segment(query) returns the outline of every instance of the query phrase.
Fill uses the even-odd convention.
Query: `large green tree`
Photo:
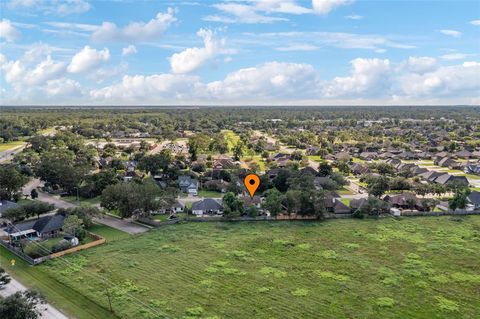
[[[122,218],[128,218],[135,214],[142,215],[147,214],[160,208],[164,205],[167,206],[174,202],[172,196],[165,194],[158,186],[153,183],[148,182],[144,183],[126,182],[108,186],[103,192],[102,195],[101,206],[110,210],[117,210]]]
[[[15,166],[11,165],[4,165],[0,167],[0,199],[6,199],[8,200],[12,199],[14,194],[17,193],[28,180],[28,178],[21,174]]]
[[[11,319],[35,319],[40,318],[42,311],[42,307],[46,302],[45,298],[39,293],[35,291],[31,290],[25,290],[27,291],[17,292],[5,298],[0,298],[0,318]]]
[[[284,199],[284,195],[279,191],[277,189],[273,188],[273,189],[268,190],[264,193],[265,197],[265,201],[262,203],[262,207],[270,212],[271,215],[274,216],[278,215],[282,210],[283,208],[282,203]]]

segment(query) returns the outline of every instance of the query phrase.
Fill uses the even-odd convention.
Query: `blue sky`
[[[480,1],[400,1],[324,0],[164,1],[13,0],[1,1],[0,22],[1,104],[84,104],[88,105],[137,104],[220,104],[268,105],[273,104],[398,104],[480,104]]]

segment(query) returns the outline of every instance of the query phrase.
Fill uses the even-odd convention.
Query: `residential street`
[[[18,153],[22,151],[25,147],[25,145],[22,145],[17,147],[1,152],[0,153],[0,163],[8,162],[9,161]]]
[[[2,289],[0,289],[0,296],[4,298],[10,296],[16,292],[28,289],[12,277],[11,278],[11,282]],[[46,319],[67,319],[69,318],[55,308],[49,304],[45,304],[47,305],[42,305],[42,308],[46,308],[42,314],[41,318]]]
[[[122,220],[117,218],[105,215],[101,218],[95,218],[94,221],[131,234],[136,234],[148,231],[148,228],[139,225],[131,222],[131,220],[126,219]],[[38,191],[39,197],[36,199],[38,200],[49,203],[54,205],[58,208],[72,208],[78,206],[71,203],[63,200],[57,196],[51,195],[47,193]],[[38,179],[33,179],[23,187],[23,194],[30,194],[32,189],[38,187],[42,182]]]

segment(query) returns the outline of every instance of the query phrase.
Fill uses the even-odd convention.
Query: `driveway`
[[[106,215],[105,215],[101,218],[94,218],[94,221],[108,226],[128,233],[131,234],[137,234],[145,232],[149,230],[149,228],[134,223],[130,220],[128,219],[124,219],[124,220],[114,217]]]
[[[4,289],[0,289],[0,296],[5,298],[17,292],[26,290],[27,288],[20,283],[18,281],[11,277],[11,282],[4,287]],[[41,306],[42,310],[44,308],[46,309],[42,312],[41,319],[67,319],[69,318],[48,303]]]
[[[150,229],[134,223],[127,219],[123,220],[106,215],[102,218],[95,218],[94,220],[97,222],[111,227],[131,234],[136,234],[144,232]],[[37,200],[49,203],[54,205],[58,208],[63,208],[65,209],[77,207],[75,204],[65,201],[60,197],[56,196],[43,192],[39,191]],[[23,194],[30,194],[31,190],[40,186],[42,182],[38,179],[33,179],[23,187]]]

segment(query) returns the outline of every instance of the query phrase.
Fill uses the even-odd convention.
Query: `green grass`
[[[341,188],[343,189],[336,190],[337,193],[341,195],[351,195],[355,194],[350,190],[345,188]]]
[[[22,141],[12,141],[10,142],[4,143],[0,143],[0,152],[6,151],[11,149],[16,148],[26,143]]]
[[[321,156],[317,155],[311,155],[306,157],[308,157],[308,159],[309,159],[316,162],[321,162],[322,160]]]
[[[215,198],[219,198],[223,197],[223,194],[221,192],[205,190],[199,190],[198,193],[198,197]]]
[[[248,156],[244,158],[245,162],[248,164],[252,163],[256,163],[257,164],[259,169],[261,172],[265,172],[266,168],[266,165],[263,159],[260,155],[256,155],[254,156]]]
[[[41,291],[50,303],[63,312],[73,318],[84,319],[113,319],[120,318],[108,312],[102,305],[99,305],[98,300],[94,300],[66,285],[64,278],[54,278],[46,271],[45,267],[37,266],[31,266],[27,263],[11,253],[2,247],[0,247],[0,265],[17,280],[28,287]],[[10,262],[13,258],[16,261],[15,266],[11,266]],[[102,298],[106,299],[104,295]]]
[[[359,158],[353,157],[352,160],[352,162],[357,163],[365,163],[365,161]]]
[[[99,196],[92,198],[85,198],[79,197],[79,199],[77,202],[76,196],[67,196],[60,198],[63,200],[71,203],[74,204],[82,205],[93,206],[100,204],[101,200],[101,196]]]
[[[340,201],[344,204],[348,206],[349,206],[350,203],[352,199],[348,198],[341,198]]]
[[[109,242],[129,238],[130,236],[128,233],[118,230],[102,224],[95,224],[87,230],[90,232],[99,235],[103,237]]]
[[[224,134],[225,138],[226,138],[229,151],[232,152],[233,149],[240,139],[240,138],[237,134],[230,130],[221,130],[222,134]]]
[[[170,318],[249,318],[478,318],[480,314],[480,271],[477,264],[480,259],[480,215],[462,218],[440,217],[369,220],[331,220],[323,222],[195,223],[189,223],[167,226],[133,237],[127,237],[64,258],[77,266],[66,268],[58,259],[33,268],[43,278],[56,278],[102,306],[107,307],[102,281],[88,275],[94,273],[103,275],[116,284],[111,288],[114,311],[123,318],[157,318],[129,297],[135,296]],[[79,312],[90,311],[88,306]]]

